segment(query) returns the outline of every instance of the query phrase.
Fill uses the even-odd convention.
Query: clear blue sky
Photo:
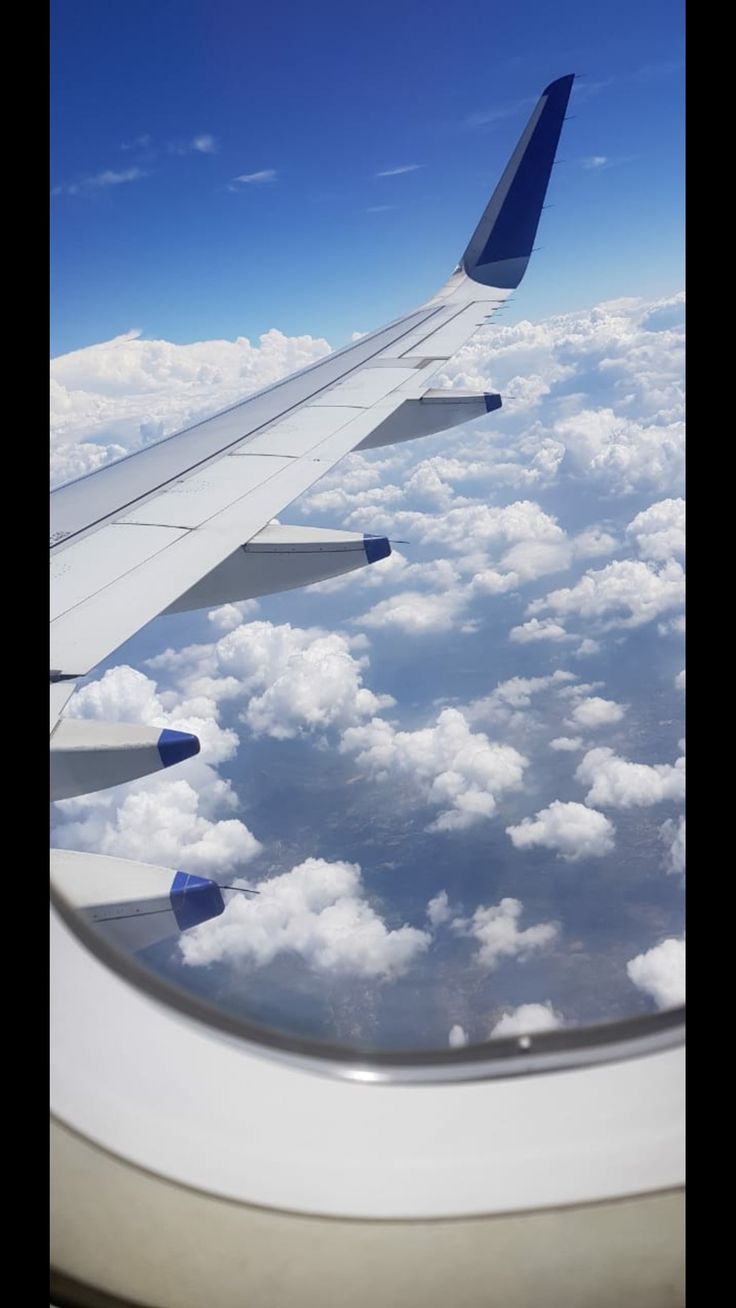
[[[52,354],[58,354],[135,329],[176,342],[259,334],[275,326],[287,334],[325,335],[333,346],[422,302],[444,279],[459,256],[539,91],[553,78],[572,71],[586,74],[576,88],[543,220],[536,254],[508,317],[534,317],[616,296],[665,294],[682,287],[684,24],[681,0],[621,0],[605,6],[585,0],[453,0],[374,0],[367,6],[332,0],[257,6],[234,0],[139,0],[112,5],[93,0],[52,0]],[[273,180],[232,180],[274,170]],[[421,166],[381,178],[379,172]]]

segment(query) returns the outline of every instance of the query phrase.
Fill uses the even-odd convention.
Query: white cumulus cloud
[[[470,919],[457,918],[451,923],[456,934],[472,937],[479,946],[476,958],[478,963],[489,970],[495,970],[503,959],[516,958],[522,962],[533,952],[551,943],[558,936],[559,928],[555,922],[541,923],[521,930],[518,925],[523,909],[522,903],[517,899],[505,897],[496,905],[487,906],[479,905]]]
[[[280,955],[298,955],[313,971],[376,979],[389,979],[403,974],[430,943],[430,934],[407,925],[391,930],[365,898],[359,865],[311,857],[284,874],[257,883],[258,897],[234,896],[221,915],[182,935],[179,945],[184,961],[191,966],[203,966],[222,960],[264,967]]]
[[[177,675],[182,692],[190,698],[203,694],[218,702],[224,699],[248,699],[240,718],[253,734],[282,739],[344,727],[358,723],[394,703],[392,696],[374,693],[363,684],[363,675],[369,661],[363,652],[366,637],[351,637],[317,628],[304,628],[258,620],[237,625],[212,645],[191,646],[179,652],[167,651],[151,660],[149,666]]]
[[[360,766],[379,778],[407,777],[414,783],[425,803],[437,806],[442,810],[429,829],[437,831],[463,829],[494,815],[499,797],[506,791],[520,788],[527,759],[514,748],[491,741],[484,733],[473,731],[463,713],[457,708],[442,709],[433,726],[413,731],[401,731],[385,720],[377,718],[362,726],[348,728],[344,733],[340,750],[354,754]]]
[[[327,341],[307,336],[291,338],[274,329],[261,335],[258,346],[244,338],[177,344],[161,340],[144,340],[137,329],[113,339],[59,356],[51,361],[51,411],[52,481],[57,482],[79,476],[118,456],[187,426],[329,353]]]
[[[582,700],[574,709],[571,716],[577,726],[587,729],[595,729],[599,727],[615,724],[623,719],[625,711],[623,707],[615,702],[594,696]]]
[[[591,805],[626,808],[638,806],[647,806],[667,800],[681,801],[684,797],[685,779],[685,758],[681,756],[674,765],[664,764],[651,765],[632,762],[618,756],[608,747],[599,747],[586,753],[575,774],[577,780],[590,788],[585,798],[585,803]]]
[[[165,780],[158,774],[145,785],[134,783],[121,801],[117,798],[110,804],[108,792],[61,804],[59,808],[74,807],[78,816],[55,829],[55,842],[65,848],[91,851],[184,870],[217,878],[252,860],[261,851],[262,845],[241,821],[235,818],[214,820],[201,812],[204,805],[201,785],[194,786],[184,779]],[[232,793],[223,781],[221,799],[227,800]]]
[[[667,849],[666,864],[667,871],[672,874],[678,874],[684,877],[685,871],[685,831],[686,821],[683,815],[678,822],[670,819],[663,823],[659,830],[659,834]]]
[[[555,614],[608,619],[608,626],[636,627],[648,622],[670,609],[681,606],[684,598],[684,574],[681,566],[676,560],[668,560],[659,571],[641,560],[617,560],[600,570],[589,570],[574,586],[554,591],[530,604],[526,612],[533,615],[550,608]]]
[[[463,1047],[469,1043],[469,1038],[467,1033],[460,1024],[454,1024],[449,1032],[448,1039],[448,1043],[451,1048],[458,1048]]]
[[[634,541],[639,553],[643,558],[662,561],[675,557],[683,557],[685,548],[685,499],[677,498],[656,502],[640,513],[630,522],[626,530],[628,537]]]
[[[648,951],[633,958],[626,965],[629,978],[637,987],[652,998],[660,1009],[675,1007],[685,1003],[685,939],[668,938]]]
[[[549,1000],[543,1003],[532,1003],[522,1004],[510,1011],[505,1012],[492,1028],[489,1038],[528,1034],[557,1029],[565,1023],[563,1017],[553,1009]]]
[[[549,641],[558,642],[572,639],[563,626],[551,618],[541,620],[533,618],[525,623],[512,628],[509,634],[509,640],[518,643],[527,643],[541,641]]]
[[[436,927],[443,924],[449,920],[452,914],[452,910],[450,909],[447,891],[443,890],[428,903],[427,910],[427,915],[432,926]]]
[[[583,747],[584,742],[582,737],[558,737],[553,739],[549,742],[549,746],[553,751],[568,752],[573,752],[578,750]]]
[[[555,850],[565,861],[577,861],[586,857],[603,856],[614,848],[614,826],[604,815],[582,804],[555,800],[546,808],[538,812],[533,818],[527,817],[518,825],[506,829],[515,847],[519,849],[541,846]]]

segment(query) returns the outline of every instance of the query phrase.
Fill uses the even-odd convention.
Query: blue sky
[[[52,353],[56,355],[131,330],[177,342],[259,335],[273,326],[290,335],[325,336],[333,346],[421,302],[450,273],[539,92],[552,78],[571,71],[585,74],[577,86],[538,241],[533,271],[505,316],[510,320],[572,309],[621,295],[665,296],[682,285],[683,92],[683,16],[680,2],[625,0],[609,9],[574,0],[557,3],[376,3],[361,7],[329,2],[264,9],[227,2],[130,3],[112,8],[81,0],[52,4]],[[234,182],[235,178],[272,171],[273,179]]]

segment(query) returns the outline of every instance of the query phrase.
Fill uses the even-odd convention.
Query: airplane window
[[[534,322],[503,320],[484,329],[447,364],[433,386],[502,393],[503,409],[439,434],[348,456],[282,515],[279,522],[369,535],[366,566],[305,586],[235,603],[212,603],[159,617],[77,685],[64,720],[158,728],[181,760],[148,776],[54,804],[55,890],[111,948],[135,955],[152,976],[238,1020],[296,1039],[379,1052],[456,1049],[505,1037],[575,1029],[670,1010],[683,1002],[684,760],[682,365],[683,296],[656,301],[620,300]],[[106,408],[94,431],[62,446],[60,478],[95,451],[120,454],[136,417],[152,408],[149,382],[144,396],[130,398],[116,426]],[[217,376],[186,347],[168,347],[192,373],[187,406],[200,385],[205,409],[242,387],[243,360],[223,354]],[[136,909],[127,914],[115,871],[117,858],[169,871],[182,879],[155,891],[130,879]],[[112,882],[98,876],[96,897],[72,892],[67,850],[105,856]],[[161,380],[159,436],[182,425],[181,401]],[[80,395],[79,359],[54,361],[56,383]],[[130,340],[131,367],[153,367],[152,342]],[[98,345],[84,385],[93,396],[106,364]],[[200,740],[199,754],[185,758],[188,734]],[[289,356],[280,361],[285,372],[310,361]]]

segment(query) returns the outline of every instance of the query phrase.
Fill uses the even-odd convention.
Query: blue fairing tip
[[[492,412],[502,407],[502,398],[500,394],[490,393],[484,393],[486,412]]]
[[[221,914],[225,906],[220,887],[214,881],[178,871],[175,875],[170,891],[170,903],[180,931],[186,930]]]
[[[388,538],[375,536],[364,535],[364,547],[368,563],[373,563],[387,557],[391,554],[391,546]]]
[[[201,748],[199,739],[192,734],[165,729],[161,733],[158,740],[158,749],[163,767],[169,767],[199,753]]]

